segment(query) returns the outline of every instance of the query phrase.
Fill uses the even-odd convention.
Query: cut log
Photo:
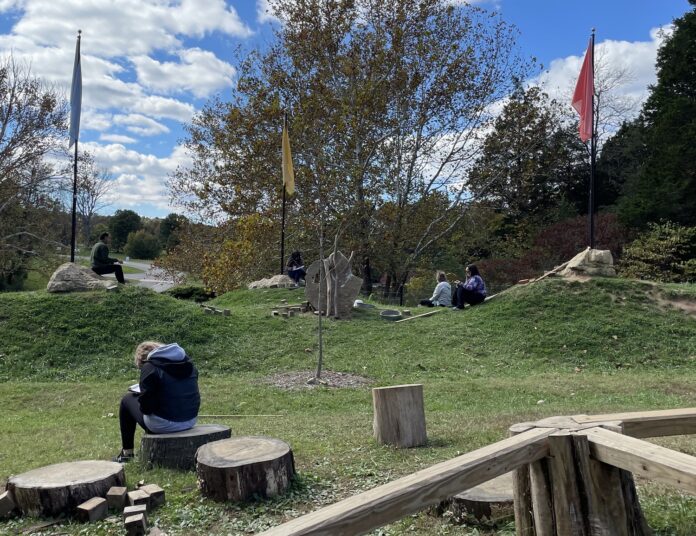
[[[99,497],[93,497],[93,498],[77,506],[77,515],[79,520],[90,522],[97,521],[106,518],[108,508],[106,499]]]
[[[7,488],[20,511],[26,515],[51,517],[61,514],[74,514],[78,505],[94,497],[104,497],[111,486],[123,486],[125,482],[125,473],[122,465],[114,462],[98,461],[79,461],[56,464],[40,468],[9,478]]]
[[[165,493],[163,489],[159,486],[155,484],[149,484],[139,488],[139,490],[144,492],[148,494],[149,498],[149,507],[154,508],[161,505],[165,503]]]
[[[144,515],[143,516],[147,524],[147,505],[143,504],[139,504],[132,506],[126,506],[123,510],[123,514],[122,512],[124,522],[126,518],[140,514]]]
[[[145,505],[149,510],[150,506],[150,499],[149,495],[145,492],[140,490],[135,490],[127,493],[129,505],[133,506],[140,505]]]
[[[408,448],[426,445],[427,440],[423,396],[423,386],[419,384],[413,384],[378,388],[372,389],[374,416],[373,427],[374,437],[379,443],[391,445],[401,448]]]
[[[288,444],[280,440],[261,436],[243,436],[209,443],[201,447],[196,454],[198,483],[203,495],[218,501],[247,501],[255,496],[270,497],[285,493],[295,473],[293,453]]]
[[[6,491],[0,494],[0,518],[7,517],[12,514],[15,509],[15,505],[13,500],[8,491]]]
[[[480,521],[485,518],[492,519],[493,508],[501,510],[507,509],[509,516],[513,515],[512,473],[507,473],[498,477],[460,493],[445,501],[443,505],[453,513],[455,520],[464,519],[470,515]]]
[[[195,452],[201,446],[210,442],[231,437],[231,432],[229,427],[217,424],[197,425],[192,429],[181,432],[165,434],[144,434],[141,443],[141,456],[147,467],[160,466],[169,468],[189,470],[195,468]]]
[[[143,514],[138,514],[136,515],[130,516],[125,519],[124,523],[128,536],[145,536],[147,528],[147,524],[145,518]]]

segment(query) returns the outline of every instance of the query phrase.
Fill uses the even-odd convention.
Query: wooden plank
[[[618,413],[599,415],[579,415],[573,416],[574,420],[580,423],[597,423],[603,421],[622,421],[625,434],[637,438],[692,434],[696,434],[696,408],[683,408],[679,409]]]
[[[588,536],[582,519],[583,513],[581,499],[578,487],[578,479],[576,475],[572,437],[567,431],[562,431],[548,437],[550,453],[548,460],[550,473],[554,512],[557,533],[570,536]]]
[[[398,320],[393,323],[399,323],[404,322],[418,318],[424,317],[431,316],[441,311],[439,310],[441,309],[437,309],[425,313]]]
[[[362,534],[438,503],[453,495],[544,457],[548,454],[547,436],[557,430],[549,429],[534,429],[411,474],[392,482],[354,496],[271,529],[261,534],[269,536],[328,535],[334,536]]]
[[[599,461],[615,466],[638,475],[670,485],[690,493],[696,493],[696,457],[685,454],[644,441],[612,432],[598,427],[583,431],[590,442],[591,455]]]

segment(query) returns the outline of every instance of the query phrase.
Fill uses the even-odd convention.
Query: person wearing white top
[[[431,307],[439,306],[443,307],[447,307],[451,306],[451,287],[444,272],[440,271],[436,271],[436,278],[437,284],[432,296],[429,300],[421,300],[420,305]]]

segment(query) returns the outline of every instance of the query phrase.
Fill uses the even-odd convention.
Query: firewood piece
[[[114,486],[108,490],[106,497],[107,503],[109,509],[118,510],[122,510],[126,506],[127,498],[127,488],[120,486]]]
[[[285,493],[295,473],[293,453],[288,444],[280,440],[261,436],[241,436],[209,443],[201,447],[196,454],[198,483],[203,495],[218,501],[247,501],[255,495],[263,497],[270,497]]]
[[[229,427],[217,424],[208,424],[204,425],[198,425],[186,431],[166,434],[144,434],[141,443],[141,456],[148,468],[155,466],[189,470],[195,468],[195,452],[201,446],[209,442],[231,437],[231,432]]]
[[[0,495],[0,518],[7,517],[12,514],[15,509],[15,503],[7,490]]]
[[[374,414],[373,429],[374,437],[379,443],[392,445],[402,448],[407,448],[425,445],[427,441],[423,396],[423,386],[419,384],[413,384],[376,388],[372,389]]]
[[[107,516],[108,505],[106,499],[99,497],[94,497],[77,506],[77,514],[79,520],[91,522],[103,519]]]
[[[150,506],[149,499],[149,495],[145,492],[138,489],[127,493],[128,499],[128,503],[132,506],[144,504],[149,508]]]
[[[145,518],[143,514],[138,514],[136,515],[130,516],[125,519],[124,523],[128,536],[145,536],[147,528],[147,524]]]
[[[91,460],[55,464],[39,468],[11,477],[7,483],[7,488],[19,510],[25,515],[49,517],[65,514],[74,514],[78,505],[93,497],[103,497],[112,486],[122,486],[125,482],[125,474],[122,464],[112,462]]]
[[[223,315],[226,316],[230,316],[231,314],[231,310],[229,309],[224,309],[223,311]]]
[[[127,506],[123,509],[123,516],[124,522],[126,518],[140,514],[142,514],[147,522],[147,505],[143,504],[137,504],[139,505]]]
[[[148,494],[150,498],[149,507],[152,508],[162,505],[165,501],[165,493],[163,489],[159,486],[155,484],[149,484],[138,488],[142,491]]]

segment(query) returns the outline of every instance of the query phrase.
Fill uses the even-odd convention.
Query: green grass
[[[42,465],[77,459],[107,459],[119,449],[117,407],[124,388],[138,378],[130,356],[136,344],[145,339],[176,341],[186,348],[201,371],[202,414],[262,414],[283,416],[226,420],[235,434],[270,435],[291,443],[300,477],[289,495],[276,500],[248,505],[218,504],[199,498],[194,474],[163,470],[146,471],[136,463],[126,467],[129,484],[142,479],[164,486],[169,502],[154,515],[167,534],[250,534],[294,516],[500,439],[512,423],[554,415],[695,406],[696,395],[696,321],[684,313],[657,303],[650,292],[681,298],[696,296],[693,285],[654,286],[620,279],[598,279],[584,284],[552,280],[514,289],[480,307],[462,311],[440,310],[436,315],[399,324],[381,321],[376,310],[357,310],[352,321],[325,322],[325,369],[364,375],[376,385],[419,383],[424,384],[429,447],[401,451],[377,445],[371,437],[371,397],[369,387],[354,389],[279,390],[262,381],[275,372],[310,370],[315,366],[317,317],[309,315],[286,319],[270,316],[270,309],[282,299],[301,301],[301,292],[276,289],[232,292],[211,302],[233,310],[230,317],[205,315],[197,305],[129,286],[115,292],[52,296],[43,291],[0,294],[0,438],[0,479]],[[643,481],[639,490],[650,522],[659,534],[691,535],[696,511],[694,499]],[[381,534],[513,534],[510,523],[492,529],[456,526],[443,519],[420,513],[382,529]],[[51,534],[121,534],[113,524],[70,524],[46,529]],[[0,532],[20,530],[37,521],[24,519],[0,524]],[[688,452],[696,451],[696,444],[681,438],[660,441]]]

